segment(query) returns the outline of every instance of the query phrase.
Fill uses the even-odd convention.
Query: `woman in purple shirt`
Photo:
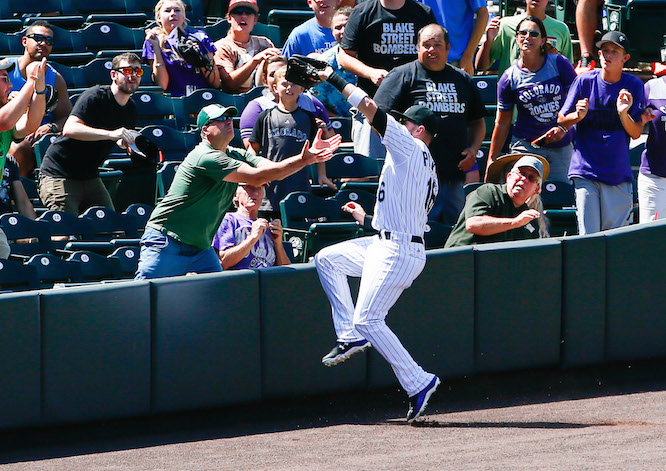
[[[516,31],[516,40],[520,54],[516,62],[503,73],[498,82],[498,115],[492,136],[488,162],[488,166],[499,156],[511,128],[514,107],[517,107],[517,118],[512,130],[511,152],[526,152],[538,154],[546,158],[550,164],[550,180],[568,181],[567,175],[573,149],[570,136],[566,131],[557,124],[558,113],[566,98],[568,90],[576,76],[574,69],[564,55],[545,53],[544,47],[547,40],[546,30],[541,20],[533,16],[527,16],[518,25]]]
[[[180,0],[160,0],[155,7],[155,18],[158,26],[147,30],[143,48],[143,57],[152,68],[153,81],[167,92],[175,96],[183,96],[198,88],[219,88],[221,83],[219,72],[213,61],[213,53],[217,50],[205,32],[186,29],[185,4]],[[184,60],[178,49],[178,42],[184,38],[191,43],[198,44],[200,51],[209,59],[209,65],[202,67],[193,66]]]

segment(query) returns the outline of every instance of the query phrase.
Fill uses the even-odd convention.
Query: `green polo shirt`
[[[515,207],[507,192],[506,184],[492,184],[488,183],[481,186],[467,196],[466,202],[456,224],[453,228],[444,248],[485,243],[530,239],[539,237],[538,221],[534,220],[522,227],[487,236],[476,235],[466,231],[465,222],[468,217],[486,215],[501,218],[513,218],[529,208],[525,203],[519,207]]]
[[[214,149],[208,142],[203,141],[191,151],[180,165],[167,194],[152,213],[147,226],[165,233],[181,242],[204,250],[210,247],[214,235],[231,204],[237,188],[237,183],[225,181],[225,177],[245,163],[256,167],[263,159],[239,148],[227,147],[225,152]]]

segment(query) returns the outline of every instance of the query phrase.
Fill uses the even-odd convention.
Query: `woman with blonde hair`
[[[155,18],[157,26],[146,31],[146,37],[143,47],[143,57],[151,67],[153,81],[167,92],[175,96],[183,96],[196,89],[203,88],[219,88],[221,83],[219,71],[213,61],[213,55],[216,49],[205,32],[185,28],[187,21],[185,14],[185,3],[181,0],[159,0],[155,7]]]

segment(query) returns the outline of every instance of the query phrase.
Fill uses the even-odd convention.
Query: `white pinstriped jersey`
[[[406,233],[423,237],[428,214],[433,205],[439,188],[434,160],[424,142],[413,137],[404,125],[399,124],[392,116],[387,115],[387,128],[382,140],[387,150],[386,158],[380,177],[372,224],[374,229]]]

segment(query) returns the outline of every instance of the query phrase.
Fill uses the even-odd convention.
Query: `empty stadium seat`
[[[39,253],[45,253],[52,250],[51,236],[48,225],[45,222],[32,220],[18,213],[8,213],[0,216],[0,227],[7,237],[10,247],[12,255],[29,256]]]
[[[160,166],[157,172],[157,190],[156,199],[159,200],[165,197],[181,162],[171,161],[164,161]]]
[[[133,100],[136,106],[138,115],[137,127],[142,127],[150,125],[164,125],[176,128],[176,113],[174,105],[175,98],[158,92],[140,91],[133,95]]]
[[[39,168],[43,159],[48,148],[51,144],[58,136],[59,134],[49,133],[44,135],[35,143],[34,147],[34,151],[36,159],[36,164]]]
[[[477,75],[472,77],[472,80],[480,94],[484,104],[491,105],[495,105],[497,101],[497,89],[498,75]]]
[[[98,240],[108,240],[118,237],[137,238],[138,234],[135,219],[130,216],[118,213],[109,208],[100,206],[95,206],[88,209],[78,217],[90,220],[92,224],[93,237]]]
[[[168,126],[151,125],[145,127],[140,130],[141,134],[145,136],[153,142],[161,150],[163,160],[168,161],[172,160],[177,161],[182,161],[193,146],[189,147],[192,141],[186,141],[186,137],[184,132],[172,128]]]
[[[25,264],[34,268],[41,287],[44,288],[49,288],[58,283],[72,283],[84,281],[83,280],[79,261],[66,261],[52,254],[42,254],[33,255]]]
[[[121,276],[125,277],[132,278],[136,272],[138,264],[140,251],[138,247],[119,247],[110,254],[107,258],[119,260]]]
[[[339,202],[334,200],[326,200],[307,192],[293,192],[280,202],[280,209],[285,238],[292,246],[296,259],[305,262],[322,248],[341,241],[361,236],[363,233],[359,225],[355,222],[349,222],[348,217],[340,208]]]
[[[196,124],[196,118],[199,112],[204,106],[215,103],[225,106],[236,106],[237,101],[234,95],[225,93],[219,90],[205,88],[207,89],[198,89],[188,96],[180,98],[181,102],[181,108],[179,127],[185,129],[190,125]]]
[[[16,261],[0,259],[0,292],[21,291],[39,288],[39,281],[34,267]]]
[[[118,279],[122,277],[122,270],[119,258],[109,258],[90,251],[81,250],[73,253],[65,260],[80,262],[81,278],[85,281],[97,281]]]
[[[130,51],[136,51],[141,49],[145,35],[143,29],[132,29],[116,23],[110,22],[100,22],[86,25],[79,33],[78,37],[85,49],[96,53],[101,50],[114,50],[118,53]]]
[[[424,235],[425,249],[431,249],[442,248],[445,244],[452,229],[452,226],[435,221],[428,221],[425,230]]]
[[[72,239],[81,240],[91,240],[96,238],[92,226],[92,222],[88,219],[83,219],[65,211],[47,210],[39,216],[38,220],[48,224],[50,234],[63,240],[52,240],[52,244],[58,248],[63,248],[68,241]]]
[[[150,205],[146,204],[134,203],[127,207],[127,208],[122,214],[129,216],[135,219],[135,223],[139,234],[142,234],[147,222],[151,215],[154,208]]]

